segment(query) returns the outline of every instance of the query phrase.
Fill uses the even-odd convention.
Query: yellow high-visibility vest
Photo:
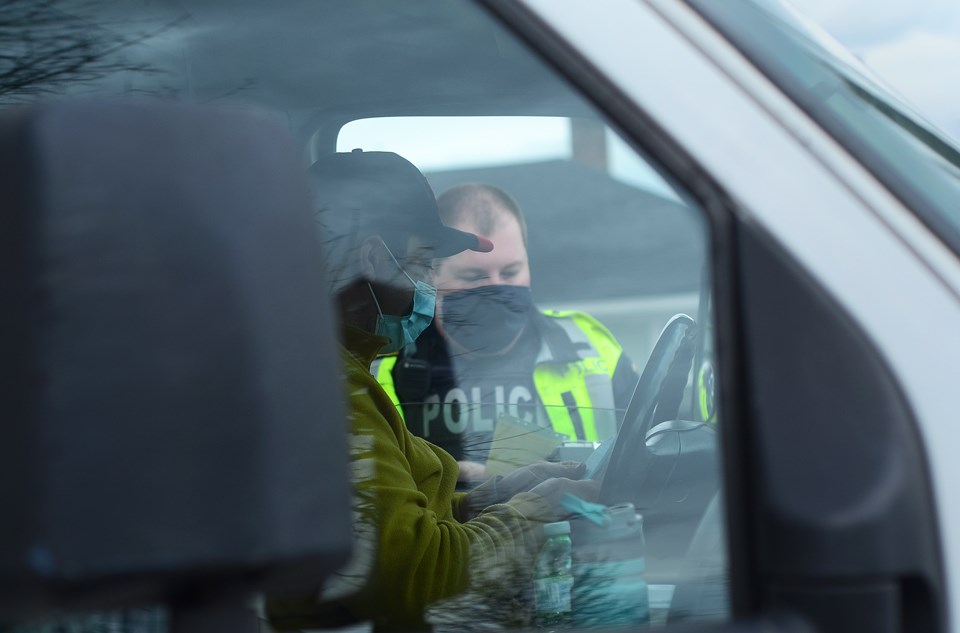
[[[575,311],[544,311],[544,315],[561,327],[577,351],[578,359],[557,359],[543,339],[535,364],[533,381],[540,400],[545,409],[554,431],[572,440],[600,441],[612,435],[617,428],[618,418],[615,408],[612,379],[622,352],[621,348],[607,328],[588,314]],[[403,415],[401,404],[395,390],[392,372],[397,361],[396,355],[377,359],[370,370]]]

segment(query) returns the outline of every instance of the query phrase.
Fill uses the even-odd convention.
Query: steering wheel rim
[[[697,336],[697,323],[687,314],[677,314],[668,321],[658,339],[643,370],[614,441],[608,464],[604,470],[599,499],[602,503],[618,503],[624,501],[615,494],[618,485],[631,480],[630,473],[643,472],[649,450],[646,445],[646,435],[655,424],[677,416],[695,352]]]

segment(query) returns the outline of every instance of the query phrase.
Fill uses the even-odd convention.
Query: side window
[[[724,429],[716,414],[708,227],[705,213],[585,99],[472,2],[465,0],[398,2],[394,0],[332,1],[179,0],[146,3],[90,0],[64,3],[28,29],[20,80],[0,83],[3,104],[29,104],[45,96],[155,99],[251,110],[288,129],[302,148],[316,198],[318,237],[328,257],[329,296],[341,312],[355,492],[353,557],[334,578],[318,579],[299,596],[265,596],[261,611],[265,627],[308,629],[365,623],[397,629],[661,626],[676,622],[724,619],[729,609],[718,434]],[[152,617],[134,630],[164,630],[166,619]],[[129,621],[100,615],[82,622]]]
[[[715,617],[725,610],[724,599],[695,603],[678,591],[693,563],[712,570],[711,583],[723,588],[724,566],[718,510],[707,511],[720,489],[707,260],[707,240],[702,212],[600,118],[443,116],[362,119],[343,126],[336,143],[339,152],[359,148],[396,152],[416,162],[438,196],[441,217],[448,225],[487,236],[495,246],[491,253],[464,253],[436,261],[437,313],[433,324],[411,346],[374,362],[373,373],[394,399],[410,432],[444,449],[459,461],[458,490],[469,492],[540,461],[582,460],[602,482],[592,515],[570,498],[582,514],[569,521],[573,547],[571,621],[580,627],[664,622],[669,615]],[[526,614],[502,610],[542,570],[500,570],[472,595],[432,607],[433,622],[451,624],[467,618],[533,624],[537,617],[537,590]],[[691,561],[688,555],[698,529],[713,545],[709,560]],[[493,591],[499,599],[492,602],[482,594]]]

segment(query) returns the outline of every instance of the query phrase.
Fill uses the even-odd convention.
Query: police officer
[[[404,415],[409,430],[448,451],[460,461],[460,481],[484,477],[483,467],[498,423],[506,418],[551,429],[571,440],[599,441],[613,434],[638,380],[636,369],[609,331],[590,315],[575,311],[539,311],[532,303],[525,220],[517,203],[503,190],[487,184],[462,184],[449,189],[437,198],[441,219],[450,227],[488,237],[496,247],[492,252],[467,251],[438,262],[434,278],[438,289],[437,318],[413,345],[407,346],[398,355],[379,359],[373,366],[374,375]]]

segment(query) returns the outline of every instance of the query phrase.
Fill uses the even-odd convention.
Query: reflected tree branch
[[[90,19],[97,4],[92,1],[67,2],[63,0],[0,0],[0,102],[7,104],[29,101],[39,96],[61,93],[68,87],[96,81],[116,73],[150,73],[158,71],[148,65],[128,58],[123,53],[175,26],[182,18],[154,29],[126,36]]]

